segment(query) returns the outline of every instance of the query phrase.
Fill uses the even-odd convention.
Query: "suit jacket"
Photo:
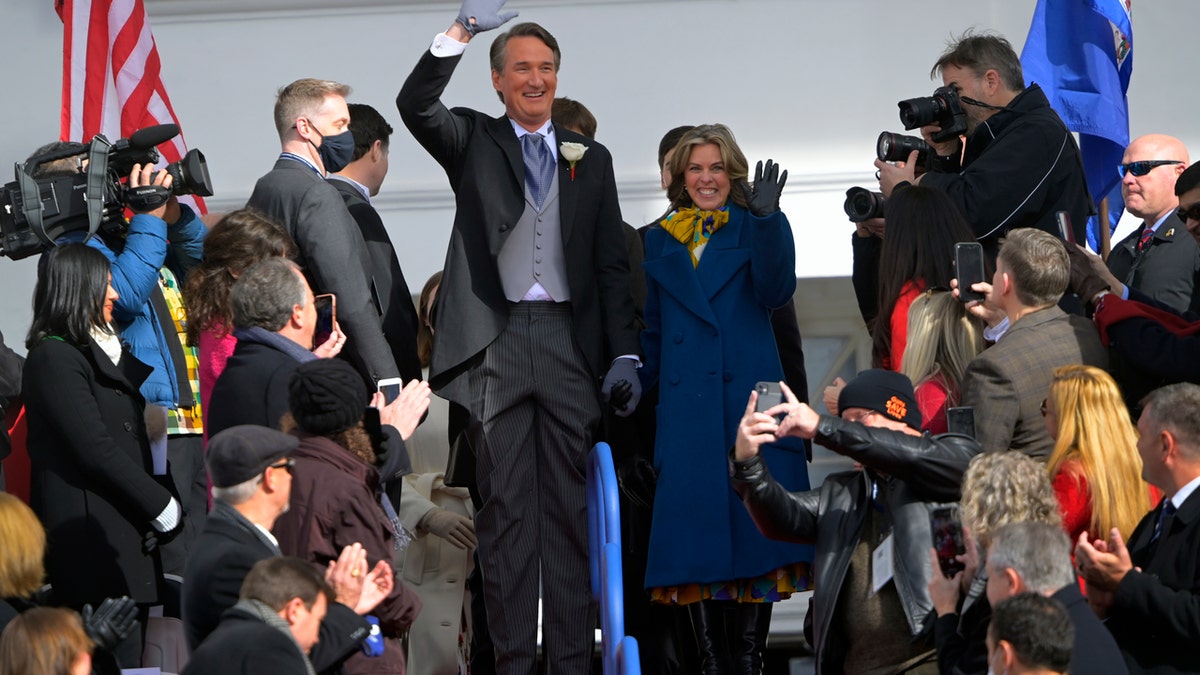
[[[1112,636],[1088,605],[1087,600],[1081,593],[1078,584],[1073,582],[1054,593],[1052,597],[1060,602],[1067,611],[1075,631],[1071,659],[1068,670],[1071,673],[1103,675],[1127,675],[1128,671],[1117,645]]]
[[[1068,364],[1084,364],[1105,368],[1108,362],[1107,353],[1094,326],[1082,317],[1066,314],[1056,306],[1028,314],[1015,322],[995,345],[985,350],[969,364],[962,383],[962,405],[974,407],[977,437],[985,451],[1019,450],[1033,457],[1045,459],[1054,445],[1046,431],[1040,408],[1049,391],[1054,369]]]
[[[45,339],[30,350],[22,378],[28,424],[28,446],[31,463],[31,504],[47,532],[46,569],[57,602],[74,608],[127,594],[141,604],[157,601],[161,564],[157,553],[143,552],[143,536],[172,499],[168,477],[152,477],[152,460],[143,416],[144,400],[138,390],[151,369],[124,350],[119,369],[92,339],[83,349],[59,340]]]
[[[1110,271],[1126,285],[1137,289],[1150,298],[1179,312],[1196,311],[1200,306],[1200,288],[1196,285],[1200,276],[1200,247],[1177,216],[1173,212],[1163,222],[1153,236],[1151,245],[1140,254],[1136,250],[1144,225],[1115,245],[1107,261]]]
[[[214,386],[208,413],[208,433],[210,437],[230,427],[243,424],[251,424],[278,429],[281,417],[289,411],[288,384],[300,362],[291,356],[270,346],[245,340],[239,340],[236,348]]]
[[[281,554],[277,548],[271,547],[247,528],[254,526],[238,515],[226,515],[234,508],[217,501],[195,545],[187,563],[182,593],[182,609],[185,635],[194,660],[196,649],[224,624],[224,614],[237,603],[243,581],[256,562]],[[320,628],[319,641],[312,651],[311,659],[315,669],[322,672],[335,667],[357,648],[369,630],[369,624],[349,607],[332,601]],[[205,669],[188,672],[243,672]],[[269,668],[264,671],[245,671],[250,672],[278,672]],[[220,654],[222,650],[216,649],[211,653]]]
[[[1200,490],[1191,494],[1166,526],[1156,542],[1150,542],[1162,505],[1146,515],[1129,538],[1128,545],[1133,565],[1142,569],[1128,572],[1117,587],[1107,625],[1122,651],[1131,673],[1179,673],[1200,671],[1200,652],[1195,648],[1200,636]]]
[[[423,377],[417,349],[416,337],[419,325],[418,315],[408,286],[398,261],[394,246],[378,213],[356,186],[344,180],[332,178],[328,182],[335,187],[360,230],[369,254],[370,266],[368,273],[373,280],[372,289],[380,294],[376,299],[380,308],[383,332],[401,376],[405,382]]]
[[[295,641],[279,630],[264,623],[261,618],[240,608],[231,608],[222,615],[220,625],[210,638],[193,653],[183,671],[183,675],[258,675],[262,673],[271,673],[277,675],[306,675],[308,670],[304,655]]]
[[[437,302],[439,323],[449,328],[435,332],[430,381],[440,394],[462,404],[470,403],[465,378],[460,378],[508,323],[508,308],[497,265],[497,255],[525,209],[522,147],[507,117],[490,117],[468,108],[447,109],[439,99],[462,55],[438,58],[427,50],[403,85],[396,102],[403,121],[417,140],[445,170],[455,193],[457,208]],[[559,154],[559,205],[565,263],[573,311],[575,339],[592,371],[598,378],[607,371],[610,357],[638,353],[638,339],[632,300],[626,247],[610,155],[604,146],[555,124],[557,141],[579,143],[589,148],[572,175],[568,162]]]
[[[383,334],[380,317],[383,311],[375,299],[380,296],[369,274],[372,264],[363,236],[336,189],[328,183],[308,163],[280,157],[271,171],[259,179],[247,204],[281,223],[298,245],[297,263],[302,266],[315,294],[332,293],[337,296],[337,319],[348,340],[343,351],[373,388],[376,381],[398,375],[397,367]]]

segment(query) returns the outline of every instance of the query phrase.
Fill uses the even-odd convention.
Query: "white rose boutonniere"
[[[574,181],[576,163],[582,159],[588,148],[585,144],[570,142],[564,142],[560,144],[560,155],[569,162],[570,174],[571,181]]]

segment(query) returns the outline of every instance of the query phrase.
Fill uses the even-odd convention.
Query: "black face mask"
[[[333,173],[341,170],[352,161],[354,149],[354,139],[349,129],[337,134],[327,136],[320,133],[310,121],[309,125],[322,139],[322,146],[315,146],[327,172]],[[312,144],[311,140],[307,141]]]

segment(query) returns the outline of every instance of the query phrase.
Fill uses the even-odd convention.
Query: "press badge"
[[[872,593],[876,594],[893,578],[893,557],[894,533],[889,533],[880,544],[872,553]]]

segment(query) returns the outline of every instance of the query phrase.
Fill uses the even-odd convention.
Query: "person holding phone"
[[[674,210],[648,231],[645,238],[647,297],[645,312],[643,389],[659,386],[654,464],[659,473],[653,508],[645,583],[655,602],[687,606],[692,615],[703,672],[759,673],[773,602],[808,587],[811,551],[793,544],[768,540],[759,534],[726,487],[726,452],[733,442],[745,392],[761,380],[780,381],[783,374],[770,320],[772,309],[786,304],[795,290],[794,247],[790,223],[778,205],[786,174],[770,161],[758,165],[753,186],[748,181],[750,168],[729,127],[710,123],[688,130],[676,146],[671,163],[671,195],[675,195]],[[809,486],[803,444],[795,439],[774,444],[763,453],[788,489],[805,490]]]
[[[819,672],[888,672],[937,673],[933,646],[923,636],[932,604],[926,586],[935,569],[928,556],[933,544],[930,516],[935,507],[958,501],[963,471],[982,448],[972,439],[958,435],[934,436],[920,432],[921,417],[911,382],[901,373],[879,369],[865,371],[842,388],[838,402],[841,418],[817,413],[781,384],[786,402],[757,413],[757,392],[752,392],[739,426],[730,462],[732,483],[758,530],[773,539],[814,544],[817,565],[812,609],[813,633],[807,637],[815,649]],[[805,437],[861,464],[863,469],[831,474],[818,489],[792,492],[777,481],[763,460],[760,448],[786,436]],[[781,424],[774,416],[785,415]]]
[[[287,411],[287,384],[292,374],[300,364],[319,358],[312,350],[317,321],[316,299],[295,262],[281,257],[270,257],[246,268],[230,290],[230,302],[237,346],[214,386],[208,413],[210,434],[214,435],[227,428],[243,424],[254,424],[277,429],[281,418]],[[332,337],[333,348],[326,351],[326,356],[336,356],[346,338],[337,330]]]

